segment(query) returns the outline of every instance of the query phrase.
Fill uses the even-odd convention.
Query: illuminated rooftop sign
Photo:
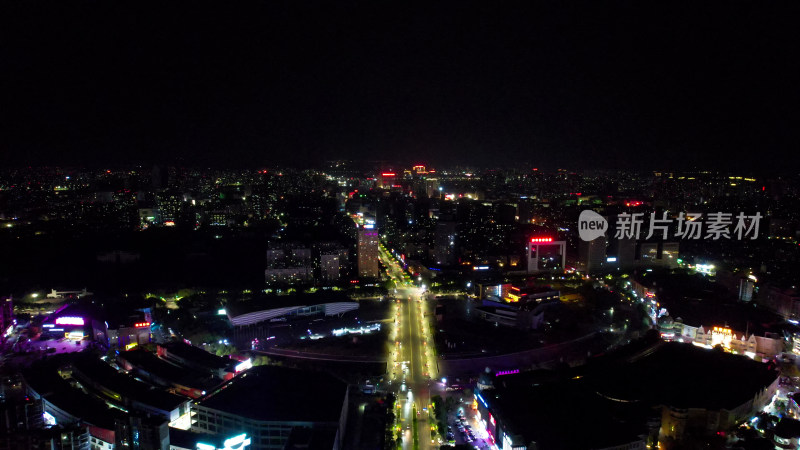
[[[551,237],[543,237],[539,238],[532,238],[531,241],[533,243],[540,243],[553,242],[553,238]]]
[[[60,317],[56,319],[55,323],[59,325],[84,325],[85,323],[83,318],[79,317],[72,317],[66,316],[68,317]]]
[[[196,446],[196,450],[244,450],[248,448],[251,443],[251,439],[247,437],[246,432],[239,435],[225,440],[222,447],[218,448],[214,445],[202,443],[197,442]]]
[[[139,328],[143,328],[148,327],[150,326],[150,322],[139,322],[134,324],[134,327]]]
[[[725,335],[728,336],[732,336],[732,330],[729,328],[723,327],[719,327],[715,326],[712,330],[712,333]]]

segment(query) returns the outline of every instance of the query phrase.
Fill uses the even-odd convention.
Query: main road
[[[431,388],[436,386],[436,366],[432,333],[429,324],[427,306],[423,299],[424,287],[415,286],[399,264],[385,249],[381,247],[381,259],[389,275],[395,282],[395,303],[392,312],[394,318],[390,344],[391,352],[389,359],[389,376],[392,383],[392,389],[397,397],[397,425],[402,429],[403,449],[413,449],[415,428],[420,449],[438,448],[439,444],[431,439],[431,429],[435,422],[430,416],[430,406]],[[417,419],[416,428],[414,424],[414,415]]]

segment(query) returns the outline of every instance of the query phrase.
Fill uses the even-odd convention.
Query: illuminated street
[[[438,448],[438,442],[431,446],[430,431],[433,421],[429,421],[429,413],[432,379],[435,380],[435,361],[431,341],[430,328],[425,321],[426,304],[422,299],[423,289],[415,286],[403,271],[398,262],[382,248],[381,258],[396,284],[395,305],[393,309],[394,329],[392,334],[393,344],[393,352],[390,358],[390,377],[394,391],[397,396],[397,414],[398,424],[401,428],[404,448],[413,448],[413,417],[416,410],[417,420],[417,429],[420,448]]]

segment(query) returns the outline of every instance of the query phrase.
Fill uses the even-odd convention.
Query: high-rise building
[[[607,244],[607,240],[605,236],[601,236],[593,240],[589,241],[580,240],[579,245],[579,262],[580,270],[587,273],[595,273],[601,271],[607,263],[607,255],[606,250]]]
[[[360,228],[358,232],[358,244],[357,261],[359,277],[366,278],[377,278],[379,275],[378,260],[378,247],[379,243],[378,232],[374,229],[364,228]]]
[[[339,279],[340,275],[340,257],[338,253],[324,253],[320,255],[320,273],[322,281],[335,281]]]
[[[748,302],[752,301],[752,299],[755,283],[751,279],[745,278],[741,278],[739,285],[739,293],[738,297],[740,301]]]
[[[566,264],[566,241],[556,241],[551,237],[533,237],[527,245],[527,273],[537,273],[542,271],[563,270]]]
[[[434,239],[434,260],[437,265],[453,265],[456,261],[455,242],[457,233],[456,228],[456,222],[450,221],[441,221],[436,224]]]

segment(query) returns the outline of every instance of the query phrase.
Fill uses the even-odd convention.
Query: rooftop
[[[767,364],[757,362],[745,356],[731,354],[716,350],[703,349],[692,345],[672,342],[660,344],[652,350],[647,350],[627,358],[622,371],[619,361],[615,364],[603,364],[597,368],[590,378],[598,392],[611,397],[634,401],[643,401],[652,404],[663,404],[683,408],[732,409],[753,398],[755,394],[773,382],[779,374]]]
[[[679,343],[666,343],[655,338],[636,341],[587,365],[561,371],[540,371],[496,377],[494,383],[495,389],[482,392],[495,414],[516,434],[520,434],[527,440],[536,441],[540,449],[605,447],[633,442],[638,434],[647,433],[647,419],[658,414],[659,404],[682,408],[732,409],[750,400],[760,391],[776,380],[778,373],[768,365],[740,356]],[[581,423],[581,433],[575,433],[575,423]],[[529,405],[547,405],[547,408],[533,408]]]
[[[139,402],[168,412],[179,408],[181,404],[188,402],[187,398],[173,394],[161,389],[155,388],[135,379],[131,376],[120,372],[91,354],[76,354],[72,359],[73,368],[95,383],[118,394],[127,400]]]
[[[115,430],[115,419],[124,419],[126,415],[123,411],[108,407],[105,402],[82,391],[70,385],[70,383],[59,375],[58,370],[59,364],[66,359],[59,356],[34,363],[31,367],[23,371],[23,378],[28,386],[57,407],[71,415],[93,425],[110,430]]]
[[[127,361],[136,368],[140,369],[162,379],[188,387],[196,388],[209,391],[222,383],[222,380],[216,377],[198,372],[179,367],[160,358],[154,354],[144,350],[133,350],[119,353],[119,357]]]
[[[163,343],[158,346],[165,348],[169,353],[179,357],[193,362],[200,365],[213,369],[225,369],[235,365],[235,361],[212,354],[200,348],[181,342],[175,342]]]
[[[347,385],[329,374],[272,366],[259,366],[251,369],[236,377],[221,388],[201,399],[198,403],[202,406],[262,421],[339,422],[347,390]]]
[[[234,302],[228,304],[225,309],[229,317],[235,317],[253,312],[265,310],[298,306],[305,306],[316,305],[334,302],[349,302],[353,301],[344,292],[324,291],[319,291],[312,294],[278,295],[264,295],[256,297],[251,300]]]

